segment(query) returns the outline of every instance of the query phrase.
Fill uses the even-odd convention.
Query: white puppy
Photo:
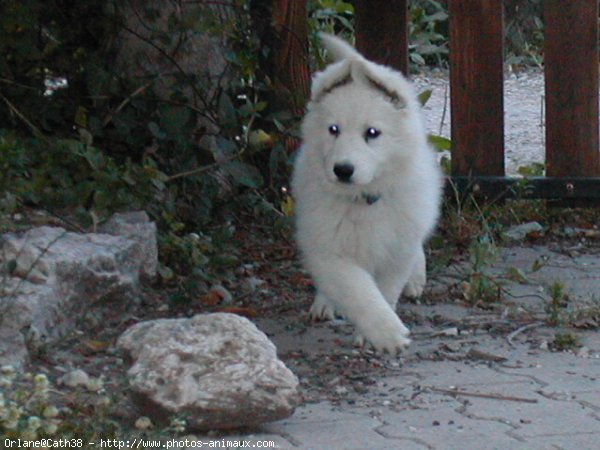
[[[321,39],[336,61],[314,77],[308,111],[302,125],[303,145],[296,160],[292,186],[296,209],[297,240],[306,266],[315,280],[318,292],[310,312],[313,318],[332,318],[337,314],[344,316],[357,327],[361,344],[365,340],[379,351],[394,353],[410,344],[409,331],[394,311],[401,292],[413,296],[421,295],[426,280],[423,244],[436,224],[441,194],[442,178],[433,152],[429,146],[420,114],[420,106],[409,82],[398,72],[366,60],[355,49],[339,38],[322,34]]]

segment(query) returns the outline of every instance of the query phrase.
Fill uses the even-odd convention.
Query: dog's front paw
[[[313,320],[334,320],[336,316],[335,308],[331,304],[323,295],[317,294],[313,303],[309,311],[309,317]]]
[[[425,278],[412,277],[406,284],[403,291],[403,295],[409,298],[419,298],[423,293],[426,282]]]
[[[424,290],[426,282],[426,274],[424,270],[415,270],[407,282],[403,290],[403,295],[410,298],[417,298],[421,296]]]
[[[417,256],[417,261],[416,261],[411,274],[403,290],[403,295],[410,298],[419,298],[423,293],[426,282],[426,271],[425,256],[422,250]]]
[[[395,355],[410,345],[411,341],[409,337],[410,332],[398,317],[394,316],[391,320],[385,321],[388,322],[380,326],[370,329],[362,335],[358,335],[355,340],[355,345],[362,347],[368,346],[373,347],[378,353],[387,353]]]

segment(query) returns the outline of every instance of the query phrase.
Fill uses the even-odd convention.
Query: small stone
[[[348,394],[348,389],[344,386],[336,386],[334,389],[335,394],[340,396],[344,396]]]
[[[460,343],[453,342],[449,342],[441,345],[441,349],[448,352],[452,353],[456,353],[461,351],[462,347]]]
[[[576,356],[582,358],[589,358],[590,356],[590,350],[588,347],[584,346],[577,351],[577,352]]]
[[[135,428],[139,430],[146,430],[151,429],[153,425],[151,420],[147,417],[145,416],[141,416],[143,417],[138,418],[135,423]]]
[[[88,374],[84,371],[80,369],[76,369],[67,373],[58,379],[58,384],[73,388],[79,387],[83,387],[87,388],[91,380]]]
[[[242,290],[246,292],[254,292],[260,288],[262,286],[266,284],[266,281],[256,277],[247,277],[242,281],[241,286]]]
[[[537,222],[528,222],[523,224],[511,227],[503,233],[503,236],[509,240],[520,241],[524,239],[529,235],[533,233],[540,233],[543,231],[543,227]]]
[[[457,327],[451,327],[439,331],[432,334],[432,336],[436,337],[440,336],[449,337],[455,337],[459,335],[459,331]]]
[[[90,378],[90,379],[86,386],[87,389],[92,392],[100,392],[104,387],[104,383],[102,379],[100,378]]]

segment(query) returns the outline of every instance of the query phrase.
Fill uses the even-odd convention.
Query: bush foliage
[[[5,124],[0,136],[2,167],[6,167],[2,189],[4,212],[23,201],[54,208],[75,207],[102,216],[118,208],[146,206],[157,219],[176,217],[180,223],[206,224],[220,195],[235,192],[236,187],[259,188],[271,182],[272,169],[281,169],[281,147],[271,134],[252,126],[259,117],[276,125],[283,134],[287,133],[289,116],[275,114],[261,98],[269,83],[255,78],[257,42],[252,35],[245,1],[225,2],[228,6],[216,7],[209,2],[198,2],[192,6],[177,2],[152,2],[31,2],[6,2],[0,21],[3,33],[0,39],[0,123]],[[188,56],[198,49],[212,53]]]

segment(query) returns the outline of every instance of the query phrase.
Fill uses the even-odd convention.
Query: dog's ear
[[[364,59],[350,44],[338,37],[327,33],[320,32],[319,37],[325,48],[328,52],[330,58],[335,62],[348,59]]]
[[[401,74],[397,73],[386,67],[377,65],[366,60],[356,60],[351,62],[351,78],[356,81],[365,84],[378,92],[398,109],[404,109],[407,105],[407,99],[400,93],[408,87],[399,85],[406,83]]]
[[[351,63],[348,59],[331,65],[324,71],[315,74],[312,83],[311,99],[314,101],[319,101],[322,97],[326,95],[336,88],[344,85],[352,81],[351,74]]]
[[[323,72],[317,73],[313,79],[311,97],[312,101],[319,101],[322,97],[326,95],[336,88],[344,85],[352,81],[351,70],[351,63],[358,60],[364,60],[362,56],[349,44],[343,40],[333,35],[321,32],[319,37],[328,52],[329,56],[335,63],[327,67]]]
[[[322,72],[316,74],[313,79],[311,97],[312,101],[318,101],[336,88],[354,81],[365,84],[378,92],[398,109],[404,109],[407,105],[407,99],[399,93],[409,88],[405,86],[398,86],[406,83],[401,74],[396,73],[388,68],[368,61],[349,44],[336,36],[325,33],[318,33],[324,46],[336,62],[328,67]]]

